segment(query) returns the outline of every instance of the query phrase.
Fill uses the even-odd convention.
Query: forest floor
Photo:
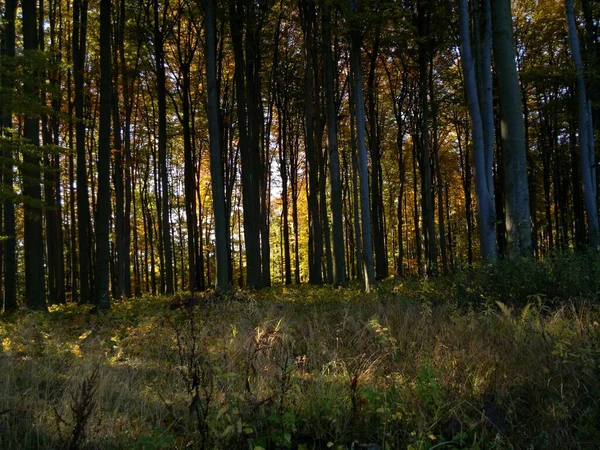
[[[0,318],[0,449],[90,448],[115,449],[237,448],[244,449],[405,449],[598,448],[600,432],[600,263],[597,258],[570,256],[539,263],[526,261],[485,268],[463,269],[453,276],[427,280],[389,280],[379,283],[371,294],[362,293],[358,286],[343,289],[303,286],[278,286],[255,292],[241,291],[218,301],[209,295],[141,298],[114,302],[110,311],[92,313],[89,306],[66,305],[51,307],[50,313],[26,312]]]

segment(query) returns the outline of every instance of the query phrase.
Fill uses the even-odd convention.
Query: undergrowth
[[[596,260],[573,257],[546,261],[461,270],[453,277],[424,281],[382,281],[371,294],[328,287],[273,287],[257,293],[244,291],[218,301],[207,294],[193,298],[145,298],[116,302],[112,310],[91,315],[86,308],[73,305],[54,307],[49,314],[22,311],[0,321],[0,449],[66,448],[139,449],[204,448],[293,449],[452,449],[562,449],[597,448],[600,425],[598,401],[600,397],[600,333],[597,297],[600,287]]]

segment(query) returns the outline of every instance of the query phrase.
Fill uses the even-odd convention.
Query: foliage
[[[383,282],[369,295],[354,289],[337,290],[329,287],[276,287],[259,292],[240,292],[218,302],[208,295],[174,303],[171,298],[151,297],[115,303],[112,310],[91,315],[84,307],[69,305],[51,307],[51,314],[30,313],[5,317],[0,325],[1,346],[0,368],[5,375],[0,382],[0,447],[5,448],[67,448],[71,441],[64,425],[87,400],[91,414],[78,448],[365,448],[584,448],[593,448],[598,429],[598,399],[600,348],[599,315],[591,278],[585,283],[586,271],[594,271],[593,256],[552,260],[541,264],[524,263],[514,272],[500,263],[497,268],[470,269],[446,280]],[[558,292],[550,301],[549,289],[532,296],[532,289],[549,284]],[[567,277],[559,272],[579,275],[570,282],[573,295],[568,295]],[[531,278],[529,289],[521,286],[525,277],[534,275],[544,279]],[[495,274],[485,286],[483,274]]]
[[[501,261],[497,264],[460,269],[452,281],[452,297],[459,303],[481,304],[483,302],[491,302],[500,301],[507,305],[523,307],[528,304],[558,307],[570,301],[578,302],[596,302],[600,293],[600,259],[593,251],[579,253],[570,253],[552,256],[540,261],[525,259],[514,261]]]

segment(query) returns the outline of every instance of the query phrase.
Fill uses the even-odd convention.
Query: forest
[[[587,0],[0,0],[0,448],[139,449],[199,448],[300,449],[564,449],[597,448],[600,431],[600,236],[596,143],[600,134],[600,3]]]

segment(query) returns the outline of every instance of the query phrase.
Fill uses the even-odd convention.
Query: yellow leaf
[[[78,339],[80,340],[84,340],[89,337],[92,333],[92,330],[89,330],[80,335]]]

